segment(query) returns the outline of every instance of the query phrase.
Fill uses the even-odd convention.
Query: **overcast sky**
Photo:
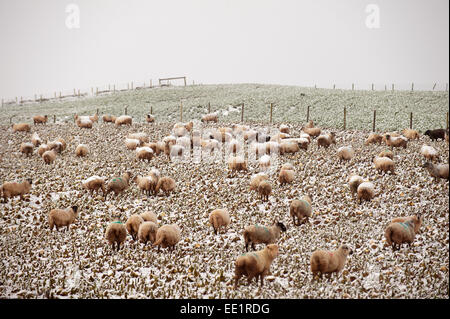
[[[449,78],[449,0],[443,0],[294,0],[166,0],[156,1],[76,0],[70,1],[52,0],[0,0],[0,97],[29,96],[63,90],[83,89],[117,83],[155,81],[160,77],[186,75],[189,82],[208,84],[223,83],[264,83],[330,87],[335,83],[340,87],[350,88],[353,82],[360,88],[369,88],[372,81],[380,87],[392,83],[408,87],[415,81],[417,88],[430,88],[436,81],[443,89]],[[376,4],[379,9],[379,28],[367,28],[366,21],[369,16],[374,17],[374,11],[366,12],[367,4]],[[72,3],[79,7],[79,28],[68,28],[67,21],[73,26],[73,11],[66,13],[66,6]]]

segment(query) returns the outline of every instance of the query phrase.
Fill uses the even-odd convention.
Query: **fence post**
[[[434,83],[433,87],[433,91],[434,91],[437,84],[438,83]]]
[[[209,103],[208,101],[208,113],[211,113],[210,101]]]
[[[241,122],[243,122],[244,114],[244,103],[242,103],[241,114]]]
[[[373,122],[372,131],[375,132],[376,115],[376,110],[374,110],[373,117]]]
[[[127,115],[127,107],[129,106],[125,106],[125,115]]]
[[[344,131],[346,128],[346,106],[344,106]]]
[[[16,105],[18,102],[18,98],[16,96],[15,99]],[[41,98],[42,100],[42,97]]]
[[[410,112],[410,129],[412,129],[413,114],[414,113]]]
[[[150,114],[153,114],[152,106],[150,106]]]
[[[20,104],[23,104],[23,99],[21,95],[20,100]]]
[[[74,96],[76,96],[76,89],[74,87]]]
[[[309,115],[310,111],[310,107],[308,104],[307,109],[307,115],[306,122],[309,122]]]
[[[273,103],[270,103],[270,124],[272,124],[272,120],[273,108]]]
[[[54,124],[56,121],[56,115],[52,116],[54,117]]]
[[[385,83],[385,91],[387,91],[387,85]]]
[[[40,103],[42,103],[42,95],[40,95]],[[16,97],[16,101],[17,103],[17,99]]]

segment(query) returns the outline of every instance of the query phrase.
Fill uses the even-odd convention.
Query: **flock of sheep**
[[[238,124],[211,130],[206,135],[195,129],[193,122],[175,124],[171,134],[158,141],[150,141],[146,133],[141,132],[130,134],[125,139],[124,150],[136,152],[136,160],[151,162],[155,156],[165,156],[172,161],[197,149],[209,155],[224,145],[230,155],[227,161],[229,173],[238,176],[242,170],[246,176],[249,168],[245,155],[246,145],[249,153],[255,154],[260,171],[249,179],[249,190],[257,193],[263,202],[268,201],[273,189],[266,171],[272,167],[273,156],[280,156],[281,161],[285,155],[306,151],[312,142],[326,149],[337,142],[334,132],[325,133],[311,121],[303,127],[298,137],[292,136],[288,126],[281,124],[276,134],[269,134]],[[264,277],[270,273],[271,264],[279,253],[277,242],[282,232],[286,232],[286,226],[279,221],[269,226],[255,224],[244,227],[243,236],[246,252],[235,260],[235,288],[241,276],[247,276],[249,284],[255,277],[263,286]],[[182,225],[170,224],[159,226],[156,214],[148,210],[139,214],[132,214],[126,222],[112,221],[105,229],[105,239],[117,252],[127,239],[127,234],[145,244],[149,242],[156,246],[173,250],[181,238]],[[104,200],[111,192],[116,196],[126,196],[125,191],[134,183],[147,196],[158,196],[160,189],[166,195],[176,190],[176,180],[169,176],[161,176],[159,169],[151,168],[147,176],[133,175],[131,171],[110,178],[107,183],[105,177],[91,176],[83,181],[82,187],[92,194],[102,192]],[[417,140],[421,137],[416,130],[404,129],[401,134],[393,133],[380,134],[370,133],[364,145],[369,148],[373,144],[384,144],[389,148],[371,158],[377,172],[395,175],[394,151],[397,147],[407,148],[410,140]],[[423,222],[423,215],[416,214],[411,216],[394,218],[385,230],[386,243],[395,250],[405,243],[411,245]],[[310,257],[310,269],[313,275],[340,273],[345,266],[346,260],[352,249],[347,243],[342,243],[335,251],[315,250]],[[46,164],[51,165],[67,148],[66,142],[60,137],[45,144],[35,131],[31,137],[31,141],[20,144],[20,152],[27,156],[33,156],[34,148]],[[449,179],[449,163],[439,163],[440,155],[436,149],[424,143],[419,150],[426,163],[422,165],[436,181]],[[310,193],[290,202],[289,214],[294,226],[301,226],[311,219],[314,195]],[[374,184],[355,174],[348,174],[349,188],[358,203],[371,200],[377,196]],[[51,230],[70,226],[77,218],[79,207],[75,203],[70,208],[52,209],[48,214],[48,224]],[[21,182],[5,181],[0,188],[0,194],[6,203],[10,197],[18,196],[22,199],[32,189],[32,178]],[[226,231],[232,221],[228,209],[223,207],[211,210],[209,221],[215,234]],[[294,166],[287,162],[281,165],[278,176],[279,185],[290,184],[297,178]],[[356,152],[351,145],[344,145],[336,150],[336,156],[339,161],[350,161]],[[78,127],[89,129],[98,121],[98,116],[76,116],[74,121]],[[132,125],[132,116],[121,116],[103,115],[103,121],[121,125]],[[449,142],[449,130],[437,129],[427,131],[423,134],[434,140],[441,139]],[[85,157],[90,152],[87,144],[78,144],[75,151],[76,156]],[[32,127],[24,122],[12,126],[13,132],[30,132]],[[201,119],[202,123],[218,122],[217,114],[208,114]],[[47,123],[47,116],[34,116],[34,125]],[[154,115],[148,114],[145,121],[151,125],[155,120]],[[255,244],[266,244],[264,249],[256,251]],[[248,252],[249,244],[255,252]]]

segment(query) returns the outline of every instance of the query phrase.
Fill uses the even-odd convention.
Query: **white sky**
[[[70,1],[52,0],[0,0],[0,97],[29,96],[63,90],[86,89],[97,86],[134,81],[141,83],[150,79],[155,83],[159,77],[186,75],[189,83],[217,84],[222,83],[264,83],[330,87],[335,83],[340,87],[351,88],[351,83],[356,83],[357,88],[369,88],[372,81],[380,87],[392,83],[407,88],[415,81],[416,88],[430,89],[435,81],[441,90],[449,80],[449,0],[292,0],[162,0],[158,1],[76,0]],[[366,6],[372,2],[380,7],[380,29],[366,28]],[[80,10],[80,29],[66,28],[66,5],[76,3]]]

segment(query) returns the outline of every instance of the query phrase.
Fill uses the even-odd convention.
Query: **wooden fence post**
[[[56,121],[56,115],[52,116],[54,117],[54,124]]]
[[[387,85],[385,85],[385,91],[387,91]]]
[[[243,122],[244,114],[244,103],[242,103],[241,114],[241,122]]]
[[[211,113],[210,101],[209,103],[208,101],[208,113]]]
[[[374,110],[373,117],[373,122],[372,131],[375,132],[376,115],[376,110]]]
[[[80,89],[78,89],[78,97],[80,97]]]
[[[153,114],[152,106],[150,106],[150,114]]]
[[[270,103],[270,124],[272,124],[272,120],[273,110],[273,103]]]
[[[410,129],[412,129],[413,114],[414,113],[410,112]]]
[[[96,114],[98,115],[99,111],[98,107],[96,110]]]
[[[346,106],[344,106],[344,131],[346,128]]]
[[[306,122],[309,122],[310,106],[308,104],[307,109],[307,115]]]
[[[127,115],[127,110],[128,106],[125,106],[125,115]]]

